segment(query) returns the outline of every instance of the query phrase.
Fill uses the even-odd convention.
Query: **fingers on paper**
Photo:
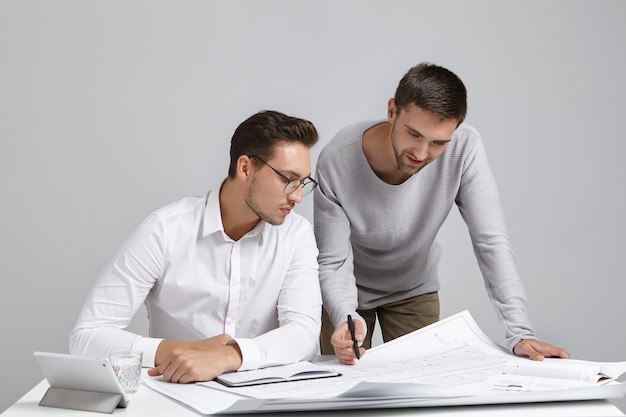
[[[154,376],[162,375],[163,380],[175,383],[189,383],[198,381],[212,379],[211,375],[208,376],[200,375],[197,370],[201,368],[196,364],[192,355],[181,353],[177,351],[173,351],[163,362],[154,368],[148,371],[149,375]]]
[[[527,356],[534,360],[541,361],[547,357],[569,358],[570,356],[568,352],[561,348],[553,345],[536,340],[526,339],[521,341],[515,346],[514,351],[518,356]]]
[[[347,348],[343,348],[343,349],[335,347],[335,353],[340,363],[347,365],[354,365],[357,359],[353,348],[351,344],[351,346]],[[365,348],[360,348],[360,353],[361,357],[365,352]]]

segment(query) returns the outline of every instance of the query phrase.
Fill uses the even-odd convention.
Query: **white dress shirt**
[[[318,353],[321,318],[321,299],[318,276],[317,249],[312,226],[304,217],[292,212],[281,226],[273,226],[263,221],[238,241],[233,241],[223,231],[217,187],[205,196],[185,198],[156,211],[143,221],[101,273],[85,303],[70,337],[70,351],[74,354],[102,357],[113,351],[135,349],[143,351],[144,365],[152,368],[158,344],[164,339],[196,341],[225,333],[233,337],[242,352],[243,362],[239,370],[244,370],[311,359]],[[144,301],[149,315],[149,338],[124,330]]]

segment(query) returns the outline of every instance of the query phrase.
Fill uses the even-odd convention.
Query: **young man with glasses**
[[[143,352],[143,364],[152,376],[162,375],[166,381],[182,383],[210,380],[225,372],[251,369],[312,359],[319,351],[321,300],[318,276],[317,249],[312,226],[305,218],[291,211],[317,184],[310,176],[310,149],[319,139],[313,123],[273,111],[263,111],[252,116],[238,126],[232,138],[228,176],[220,186],[200,197],[186,198],[155,211],[134,231],[98,278],[84,306],[70,337],[70,351],[74,354],[105,357],[112,351],[139,350]],[[136,335],[125,330],[142,303],[147,306],[150,323],[150,336]]]
[[[319,248],[320,278],[325,312],[322,329],[322,354],[336,354],[343,364],[354,364],[356,355],[346,321],[348,315],[355,318],[356,340],[363,343],[359,355],[371,346],[371,335],[378,318],[385,342],[439,320],[439,284],[437,267],[442,253],[435,237],[455,203],[467,225],[489,296],[505,326],[507,346],[516,354],[538,360],[548,357],[569,357],[568,353],[562,349],[537,340],[528,318],[525,293],[514,260],[504,221],[496,188],[479,135],[471,126],[462,123],[466,114],[466,90],[461,80],[447,69],[424,62],[410,69],[401,80],[393,98],[388,101],[387,119],[356,123],[341,130],[322,151],[317,162],[318,189],[315,194],[314,225]]]

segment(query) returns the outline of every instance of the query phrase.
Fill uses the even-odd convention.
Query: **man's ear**
[[[252,163],[252,159],[246,155],[242,155],[238,157],[237,162],[236,176],[244,181],[248,181],[251,177]]]
[[[387,114],[388,122],[392,123],[397,114],[397,108],[396,103],[394,98],[390,98],[388,101],[388,112]]]

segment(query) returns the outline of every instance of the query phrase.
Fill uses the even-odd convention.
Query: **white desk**
[[[607,400],[590,401],[489,405],[425,408],[386,409],[327,411],[299,413],[279,413],[270,415],[281,417],[288,417],[296,415],[310,417],[354,417],[403,416],[473,416],[528,416],[532,415],[549,416],[626,416],[619,409]],[[113,414],[131,417],[166,417],[196,417],[200,415],[196,411],[154,391],[143,384],[136,393],[129,396],[130,403],[127,409],[117,409]],[[37,405],[49,386],[45,378],[2,414],[2,417],[42,417],[49,416],[90,417],[105,416],[108,414],[42,407]],[[271,414],[256,414],[257,417],[264,417]]]

